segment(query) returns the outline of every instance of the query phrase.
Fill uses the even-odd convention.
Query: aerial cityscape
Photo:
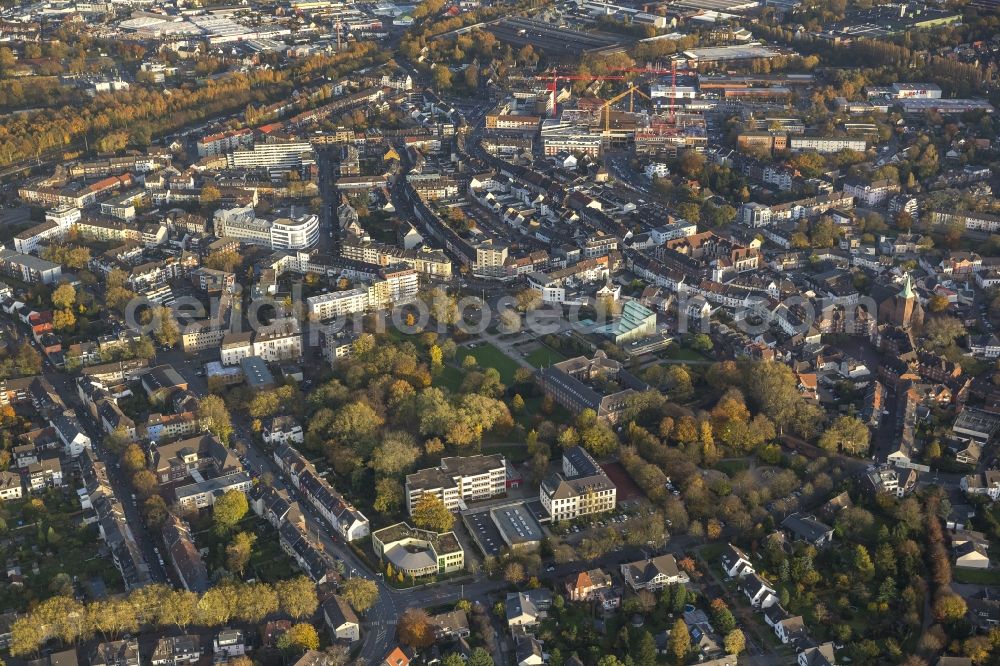
[[[878,666],[1000,665],[1000,200],[1000,0],[0,0],[0,666]]]

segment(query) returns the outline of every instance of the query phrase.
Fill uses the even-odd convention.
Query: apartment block
[[[442,458],[440,467],[422,469],[406,477],[407,504],[408,512],[412,515],[413,507],[424,494],[432,494],[441,499],[449,510],[454,511],[464,508],[465,502],[482,500],[502,495],[506,492],[506,462],[501,454],[461,457]]]

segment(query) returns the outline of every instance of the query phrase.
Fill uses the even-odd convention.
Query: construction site
[[[604,75],[572,73],[552,70],[525,82],[524,89],[513,93],[495,107],[486,117],[487,131],[499,132],[540,133],[543,155],[552,156],[565,152],[586,154],[595,157],[607,150],[621,150],[633,147],[638,154],[657,155],[674,154],[678,149],[703,147],[707,142],[703,114],[686,110],[677,103],[685,96],[679,91],[678,80],[689,81],[692,73],[673,64],[668,68],[621,68]],[[657,100],[650,95],[651,88],[656,88]],[[574,96],[573,89],[582,87],[582,93]]]

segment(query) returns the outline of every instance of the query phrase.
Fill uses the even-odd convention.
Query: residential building
[[[297,250],[310,248],[319,241],[319,217],[314,214],[304,214],[295,216],[277,217],[273,219],[257,217],[252,206],[238,208],[217,210],[214,216],[215,234],[221,238],[232,238],[251,245],[261,245],[276,250]]]
[[[253,148],[254,140],[253,129],[245,128],[205,136],[197,141],[196,148],[199,157],[205,157],[221,155],[237,150]]]
[[[864,152],[867,148],[867,142],[863,139],[857,139],[833,137],[809,137],[802,136],[789,138],[789,147],[791,151],[812,150],[822,154],[836,153],[845,150],[851,150],[860,152]]]
[[[477,276],[498,278],[506,275],[505,265],[508,258],[509,248],[505,245],[498,244],[491,240],[486,240],[475,246],[476,256],[472,268],[473,274]]]
[[[324,320],[347,316],[351,314],[366,312],[369,308],[368,288],[352,288],[341,291],[337,291],[315,296],[310,296],[306,300],[309,315],[315,319]]]
[[[435,639],[439,641],[452,641],[462,638],[467,638],[470,634],[470,630],[467,613],[464,610],[459,609],[451,611],[439,613],[430,617],[429,622],[434,632]]]
[[[150,662],[154,666],[177,666],[193,664],[199,660],[202,653],[200,635],[180,635],[157,639]]]
[[[162,529],[162,534],[167,556],[175,573],[185,590],[202,594],[209,588],[210,581],[207,569],[195,544],[191,535],[190,526],[180,518],[168,513],[168,517]]]
[[[846,182],[843,187],[844,194],[851,195],[859,202],[867,206],[878,206],[887,200],[890,196],[899,192],[900,188],[899,184],[885,179],[873,181],[868,181],[864,179],[851,179]]]
[[[301,444],[304,438],[302,427],[294,417],[287,415],[283,415],[271,418],[264,424],[261,435],[266,444],[273,445],[291,443]]]
[[[793,616],[782,619],[773,625],[773,630],[778,639],[784,644],[795,642],[807,637],[805,624],[802,616]]]
[[[62,467],[58,457],[41,458],[36,462],[29,464],[25,471],[27,483],[29,490],[34,493],[42,492],[49,488],[61,488],[64,484]]]
[[[781,524],[782,528],[791,539],[798,541],[804,541],[816,547],[821,547],[830,543],[833,538],[833,528],[819,521],[813,516],[803,515],[799,513],[793,513],[784,519]]]
[[[349,643],[354,643],[360,639],[360,624],[357,616],[346,600],[339,596],[333,595],[322,604],[322,608],[324,620],[330,632],[331,638],[335,641],[345,641]]]
[[[216,500],[232,490],[247,493],[252,488],[253,482],[248,472],[237,472],[204,480],[174,488],[173,493],[179,506],[185,510],[191,510],[200,509],[212,506]]]
[[[955,567],[969,569],[987,569],[990,565],[988,554],[989,542],[983,533],[960,530],[951,535],[951,541]]]
[[[994,502],[1000,499],[1000,471],[992,470],[986,470],[988,471],[975,473],[966,476],[961,479],[959,484],[961,489],[968,495],[986,495]]]
[[[728,578],[741,578],[755,573],[754,567],[746,553],[740,549],[729,543],[720,555],[721,564]]]
[[[299,322],[296,318],[289,317],[276,320],[269,325],[260,327],[256,332],[253,343],[253,354],[267,362],[272,362],[302,358],[302,336]]]
[[[281,444],[275,448],[273,456],[280,469],[289,476],[292,483],[329,524],[335,528],[348,542],[362,538],[370,533],[369,521],[366,517],[331,487],[327,481],[320,475],[312,464],[294,448],[286,444]]]
[[[29,284],[56,284],[62,276],[61,265],[27,254],[17,252],[0,247],[0,273],[8,275]]]
[[[518,633],[514,635],[515,650],[514,659],[517,666],[542,666],[545,662],[545,654],[541,642],[531,635]]]
[[[305,141],[294,141],[280,142],[276,141],[267,143],[257,143],[251,149],[235,150],[226,155],[228,168],[264,168],[274,171],[288,171],[301,168],[305,164],[313,162],[313,152],[311,144]]]
[[[598,568],[580,572],[568,578],[564,585],[569,599],[576,602],[595,602],[605,612],[615,610],[620,604],[621,598],[620,591],[615,589],[610,575]]]
[[[137,641],[133,639],[99,643],[94,649],[90,659],[91,666],[140,666],[140,660],[139,647]]]
[[[902,498],[915,488],[918,476],[917,471],[912,469],[900,468],[888,465],[884,465],[866,472],[865,478],[867,491],[873,495],[883,492]]]
[[[242,465],[234,452],[223,444],[218,438],[208,432],[192,438],[161,444],[152,444],[149,451],[150,467],[160,484],[165,484],[180,481],[189,478],[202,479],[204,474],[225,475],[242,471]]]
[[[14,234],[14,249],[18,252],[26,255],[35,252],[44,243],[52,239],[61,239],[68,231],[68,227],[64,227],[54,220],[48,220],[23,231]],[[68,210],[78,211],[78,209],[72,208]]]
[[[817,646],[807,647],[797,654],[796,661],[796,666],[836,666],[834,646],[832,642],[827,642]]]
[[[23,490],[21,478],[19,474],[9,471],[0,471],[0,501],[11,501],[23,498]]]
[[[335,564],[318,541],[316,536],[308,533],[304,523],[286,522],[279,525],[279,545],[315,583],[321,584],[327,581],[330,572],[335,569]]]
[[[411,659],[401,648],[397,646],[392,649],[378,666],[409,666]]]
[[[226,366],[239,365],[243,359],[254,355],[253,339],[254,331],[242,331],[238,332],[226,332],[221,342],[220,353],[220,359],[222,364]]]
[[[246,654],[246,645],[243,632],[239,629],[225,628],[218,632],[213,640],[213,660],[215,663],[224,662],[234,658],[242,656]]]
[[[745,578],[741,586],[742,591],[748,599],[750,604],[755,608],[766,609],[778,603],[777,592],[771,585],[757,574],[755,573]]]
[[[633,591],[646,590],[657,590],[669,585],[686,583],[690,580],[688,574],[678,568],[676,560],[673,555],[667,554],[652,558],[629,563],[621,564],[621,573],[626,583]]]
[[[548,617],[548,612],[552,605],[553,596],[551,591],[543,588],[522,592],[508,593],[505,602],[505,610],[508,627],[532,627]]]

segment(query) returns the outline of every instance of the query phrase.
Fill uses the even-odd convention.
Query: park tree
[[[235,616],[239,593],[235,585],[228,584],[214,586],[205,592],[199,600],[197,606],[198,610],[197,614],[199,623],[211,627],[226,625]]]
[[[438,532],[448,532],[454,524],[454,515],[447,509],[442,500],[435,495],[426,492],[419,499],[413,508],[412,517],[417,527]]]
[[[237,618],[252,624],[258,624],[266,617],[278,611],[279,607],[279,601],[277,593],[271,585],[261,582],[254,582],[243,586],[238,595],[234,613]]]
[[[679,161],[679,166],[682,173],[689,178],[694,178],[700,175],[706,163],[706,157],[701,153],[694,150],[685,150],[681,155]],[[696,217],[691,219],[698,219]]]
[[[947,297],[941,294],[934,294],[928,298],[927,308],[929,312],[937,314],[945,311],[949,306],[949,301]]]
[[[949,592],[944,592],[938,596],[933,605],[934,616],[938,621],[947,623],[956,622],[965,617],[967,611],[967,607],[964,599],[956,594]]]
[[[131,476],[131,484],[138,496],[144,500],[153,496],[156,492],[159,485],[155,474],[151,471],[147,469],[142,469]]]
[[[750,398],[756,407],[779,425],[785,425],[792,419],[796,408],[801,399],[795,378],[789,367],[785,364],[768,361],[753,364],[748,367],[745,384]]]
[[[256,539],[256,535],[244,531],[236,534],[230,543],[226,548],[226,568],[232,573],[242,576],[250,559]]]
[[[369,465],[377,472],[387,476],[399,474],[410,468],[420,456],[420,450],[413,436],[407,432],[397,431],[392,431],[385,434],[381,444],[374,449]]]
[[[166,502],[161,495],[152,495],[143,502],[142,510],[147,526],[155,530],[160,530],[168,518],[169,512]]]
[[[291,627],[277,640],[277,647],[284,651],[299,653],[309,650],[315,650],[319,648],[319,638],[318,633],[313,625],[306,623],[297,623]]]
[[[352,577],[345,581],[341,587],[341,594],[348,602],[355,611],[362,613],[374,606],[379,596],[379,589],[375,582],[362,577]]]
[[[196,593],[183,590],[172,590],[162,596],[158,618],[158,623],[162,626],[175,626],[179,629],[184,630],[198,619],[199,613],[199,599]]]
[[[865,580],[870,579],[874,572],[874,565],[871,559],[869,551],[864,545],[859,544],[854,548],[853,563],[855,568],[860,576]]]
[[[216,500],[213,506],[213,525],[218,534],[228,534],[243,518],[247,514],[249,507],[245,494],[237,490],[229,490],[221,497]]]
[[[255,393],[247,406],[247,410],[252,419],[261,419],[273,416],[278,413],[282,405],[277,392],[273,391],[261,391]]]
[[[279,604],[282,611],[295,619],[311,617],[315,613],[318,606],[318,601],[315,584],[304,575],[280,581],[275,584],[275,590],[278,596]]]
[[[416,648],[425,648],[434,643],[434,632],[427,613],[423,608],[410,608],[405,611],[399,619],[397,629],[400,641],[409,646]]]
[[[230,414],[222,398],[216,395],[208,395],[200,400],[197,413],[200,422],[219,438],[223,443],[227,443],[233,431]]]
[[[714,628],[724,635],[736,628],[736,621],[731,611],[722,599],[714,599],[710,605],[712,616],[712,620]]]
[[[927,319],[924,330],[927,345],[931,350],[940,351],[952,345],[955,340],[965,335],[966,330],[963,324],[956,318],[947,316],[935,316]]]
[[[134,442],[128,444],[122,454],[121,459],[122,464],[129,473],[135,473],[146,468],[146,458],[140,446]]]
[[[870,429],[861,421],[855,417],[843,415],[834,420],[820,436],[819,445],[827,451],[834,452],[841,450],[852,455],[863,455],[868,451],[870,436]]]
[[[432,72],[433,82],[435,89],[440,92],[448,91],[452,86],[452,74],[450,70],[447,66],[439,64],[434,67]]]
[[[473,64],[471,64],[464,70],[464,81],[466,86],[471,89],[474,89],[478,87],[479,72],[477,67]]]
[[[520,562],[513,561],[506,566],[504,572],[504,579],[508,582],[514,585],[518,585],[525,581],[525,571],[523,566]]]
[[[128,594],[128,601],[132,607],[132,611],[140,625],[156,625],[162,613],[163,601],[172,590],[169,586],[161,584],[153,584],[134,589]]]
[[[72,307],[76,300],[76,292],[74,287],[67,283],[63,283],[53,291],[51,298],[54,307],[61,309],[68,309]]]
[[[669,653],[673,658],[676,664],[684,664],[691,649],[691,639],[689,630],[684,620],[680,617],[673,624],[670,634],[668,647]]]
[[[643,631],[635,642],[632,653],[635,666],[656,666],[657,656],[656,645],[652,635],[649,631]]]
[[[159,306],[153,312],[153,320],[156,324],[156,328],[153,331],[153,335],[159,345],[170,347],[176,346],[180,339],[180,330],[176,320],[170,308],[163,306]]]
[[[372,407],[365,402],[355,401],[340,407],[334,414],[329,425],[329,436],[341,442],[364,446],[373,443],[384,421]]]
[[[477,647],[472,652],[468,659],[467,666],[494,666],[494,660],[488,651],[482,647]]]
[[[403,488],[399,480],[395,478],[386,477],[378,480],[375,487],[376,493],[374,504],[375,510],[383,514],[388,514],[394,512],[402,505],[404,498],[404,493]]]
[[[56,310],[53,314],[52,324],[55,331],[68,331],[73,329],[76,325],[76,317],[71,309],[65,309],[63,310]]]
[[[11,655],[17,657],[24,657],[36,654],[40,646],[46,639],[45,633],[42,627],[29,616],[24,616],[15,620],[11,627],[11,635],[9,649]]]
[[[725,635],[724,642],[725,649],[728,654],[734,654],[738,655],[744,651],[746,646],[746,639],[741,629],[734,629]]]

